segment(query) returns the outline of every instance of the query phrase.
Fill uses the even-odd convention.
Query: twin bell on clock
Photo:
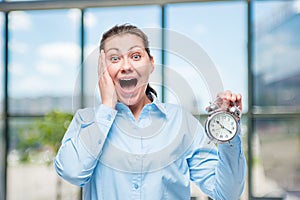
[[[241,116],[241,112],[239,108],[239,106],[238,108],[234,102],[232,107],[227,107],[229,106],[224,106],[223,102],[221,98],[217,98],[214,102],[210,102],[210,104],[206,109],[209,115],[206,121],[205,122],[205,131],[210,140],[216,143],[221,143],[228,142],[237,134],[238,130],[238,122]]]

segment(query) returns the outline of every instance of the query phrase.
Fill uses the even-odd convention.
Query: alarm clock
[[[241,112],[239,108],[234,103],[234,106],[228,109],[228,108],[220,108],[216,102],[218,100],[216,100],[207,107],[206,109],[209,114],[209,115],[205,122],[205,131],[207,135],[210,140],[216,143],[221,143],[228,142],[232,139],[234,138],[238,131],[238,122],[241,116]]]

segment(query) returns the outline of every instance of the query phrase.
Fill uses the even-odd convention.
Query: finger
[[[102,65],[101,54],[99,54],[98,59],[98,74],[99,78],[101,73],[102,75]]]
[[[215,101],[218,106],[219,107],[220,107],[224,104],[223,100],[224,102],[224,92],[219,92],[216,97],[216,100]]]
[[[227,109],[227,108],[229,104],[228,100],[227,102],[226,93],[224,92],[219,92],[217,95],[216,104],[217,102],[218,107],[223,109]]]
[[[101,50],[98,61],[98,67],[99,71],[98,69],[99,76],[103,76],[104,74],[107,70],[107,68],[106,63],[104,50]]]
[[[241,94],[237,94],[237,105],[242,111],[242,95]]]
[[[229,101],[231,101],[232,93],[230,90],[226,90],[225,93],[225,99]]]
[[[98,58],[98,75],[99,77],[102,76],[104,70],[102,69],[104,68],[103,64],[102,53],[101,55],[102,51],[101,49],[101,51]]]
[[[100,53],[101,55],[102,64],[103,68],[106,68],[106,64],[105,55],[104,49],[103,51],[102,49]]]
[[[232,102],[236,102],[237,98],[236,94],[232,94],[231,96],[231,100]]]
[[[236,100],[239,101],[243,100],[242,99],[242,95],[241,94],[237,94],[236,96]]]

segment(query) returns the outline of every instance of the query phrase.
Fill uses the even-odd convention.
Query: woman
[[[192,115],[175,105],[160,102],[156,97],[156,92],[149,86],[148,81],[150,75],[154,69],[154,60],[150,53],[147,36],[137,27],[127,24],[113,27],[104,34],[101,41],[98,69],[99,75],[99,85],[102,102],[98,107],[82,109],[77,111],[62,141],[62,145],[55,159],[55,167],[58,174],[71,183],[83,187],[83,199],[91,200],[134,199],[162,199],[181,200],[190,198],[190,180],[195,182],[205,194],[216,200],[238,200],[243,190],[245,171],[246,166],[241,144],[240,133],[235,136],[230,143],[219,144],[218,148],[209,142],[200,123]],[[233,103],[242,108],[242,96],[226,91],[225,93],[221,93],[217,96],[230,107]]]

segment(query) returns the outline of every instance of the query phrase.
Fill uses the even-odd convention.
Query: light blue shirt
[[[83,187],[83,200],[89,200],[181,200],[190,200],[190,181],[194,181],[207,195],[216,200],[238,200],[243,190],[246,165],[241,143],[240,133],[229,143],[219,144],[218,147],[209,141],[202,126],[196,118],[176,105],[161,103],[156,97],[151,104],[145,105],[137,121],[127,106],[118,102],[115,110],[102,104],[95,108],[82,109],[77,111],[63,139],[62,144],[54,162],[57,173],[66,180],[73,184]]]

